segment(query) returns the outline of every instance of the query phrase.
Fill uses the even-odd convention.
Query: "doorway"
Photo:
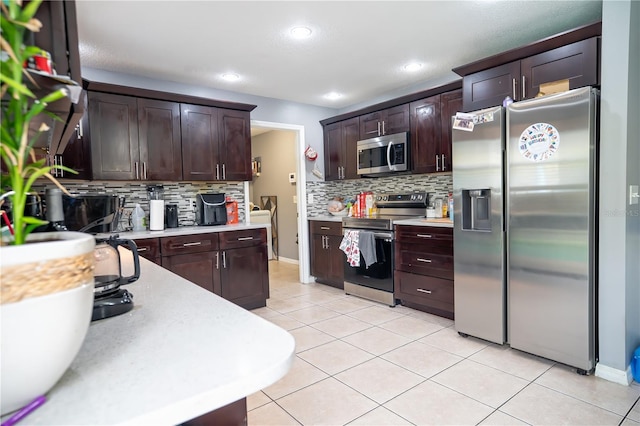
[[[259,129],[266,131],[277,130],[290,131],[295,133],[295,158],[296,200],[297,230],[299,277],[300,282],[310,282],[309,247],[309,239],[308,230],[306,224],[307,214],[306,201],[307,197],[306,188],[306,172],[304,156],[305,142],[304,126],[291,124],[251,120],[251,126],[252,130]],[[245,205],[249,206],[250,200],[249,182],[244,182],[244,191]],[[250,215],[246,214],[246,221],[250,223]]]

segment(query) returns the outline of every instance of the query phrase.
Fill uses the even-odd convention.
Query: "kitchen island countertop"
[[[75,360],[61,379],[47,395],[47,402],[24,419],[26,424],[88,425],[123,424],[174,425],[192,419],[243,398],[274,383],[287,373],[294,358],[295,342],[291,334],[254,314],[140,257],[141,275],[140,280],[122,287],[133,293],[134,307],[130,312],[91,323],[87,336]],[[132,262],[122,251],[123,274],[130,273]]]

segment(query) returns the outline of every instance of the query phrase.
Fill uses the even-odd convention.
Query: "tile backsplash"
[[[239,221],[243,223],[245,214],[244,191],[243,182],[170,182],[166,183],[158,182],[136,182],[102,181],[81,182],[69,180],[60,181],[72,195],[94,195],[99,194],[116,195],[125,197],[125,210],[120,222],[118,230],[122,231],[130,228],[130,214],[136,203],[140,203],[148,218],[149,210],[149,201],[147,186],[154,185],[163,185],[165,204],[178,204],[178,221],[180,226],[195,225],[195,210],[193,205],[197,193],[202,192],[223,193],[238,202]],[[44,183],[33,186],[33,190],[42,193],[53,184]]]
[[[327,215],[327,202],[335,197],[352,198],[361,191],[372,191],[376,194],[385,193],[402,193],[425,192],[434,193],[434,196],[445,199],[452,190],[452,177],[450,173],[407,175],[398,175],[394,176],[323,182],[307,182],[307,194],[313,194],[314,204],[307,204],[308,217],[313,217]]]
[[[149,204],[147,185],[164,185],[165,204],[178,204],[178,218],[180,227],[195,224],[195,211],[193,205],[197,192],[221,192],[238,202],[239,221],[244,222],[246,209],[244,197],[244,182],[171,182],[167,183],[157,182],[84,181],[62,180],[63,185],[74,195],[93,194],[119,195],[125,197],[125,209],[118,230],[130,229],[130,213],[138,202],[148,216]],[[361,191],[372,191],[376,194],[383,193],[409,193],[421,191],[434,193],[436,197],[445,198],[452,189],[452,178],[451,173],[405,175],[324,182],[307,182],[307,194],[313,194],[314,202],[306,205],[308,217],[327,215],[327,202],[335,197],[351,198]],[[53,185],[43,182],[33,186],[34,191],[44,193],[46,188]]]

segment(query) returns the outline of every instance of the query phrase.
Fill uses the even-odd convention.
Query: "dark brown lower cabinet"
[[[252,309],[266,306],[266,300],[269,296],[269,285],[266,228],[258,228],[224,232],[156,238],[139,239],[135,240],[140,255],[186,279],[246,309]]]
[[[247,411],[246,398],[242,399],[201,416],[181,424],[184,426],[247,426]]]
[[[198,285],[203,288],[221,296],[220,276],[216,268],[218,252],[215,252],[210,252],[183,254],[163,257],[162,262],[163,267]]]
[[[453,230],[450,228],[413,226],[396,226],[395,259],[394,284],[396,298],[401,300],[403,305],[447,318],[454,319]]]
[[[342,289],[344,288],[344,270],[345,254],[338,248],[343,238],[342,233],[342,222],[320,221],[310,221],[311,247],[311,274],[316,278],[316,282],[327,284]]]
[[[266,306],[266,300],[269,290],[268,269],[267,248],[265,244],[222,251],[223,261],[223,267],[221,271],[221,293],[222,297],[247,309],[252,309]]]

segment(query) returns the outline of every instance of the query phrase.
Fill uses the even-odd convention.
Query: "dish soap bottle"
[[[135,232],[140,232],[146,230],[144,223],[145,214],[139,203],[136,203],[135,207],[131,215],[133,230]]]

